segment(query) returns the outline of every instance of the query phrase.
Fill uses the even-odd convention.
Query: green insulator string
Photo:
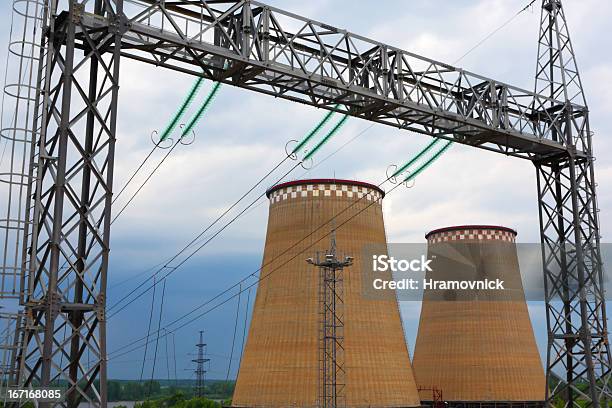
[[[307,153],[302,161],[305,161],[309,159],[326,143],[336,134],[345,123],[349,117],[348,115],[344,115],[334,126],[326,135],[326,136],[317,143],[312,150]]]
[[[407,176],[403,181],[407,182],[413,179],[428,167],[444,153],[454,142],[452,141],[447,141],[438,151],[419,167],[414,171]]]
[[[164,141],[174,130],[187,109],[197,94],[204,80],[204,79],[200,77],[194,83],[184,102],[179,108],[177,112],[160,135],[160,142]]]
[[[222,82],[216,82],[213,86],[207,97],[204,102],[183,130],[181,137],[185,136],[192,131],[192,130],[203,116],[212,103],[220,88],[221,88]]]
[[[441,140],[436,138],[432,141],[424,148],[410,160],[401,167],[396,170],[390,178],[396,177],[404,171],[431,150],[431,149]]]
[[[315,135],[320,131],[323,127],[331,118],[335,113],[335,111],[329,111],[319,123],[306,135],[304,139],[300,142],[296,146],[292,151],[292,153],[296,153]],[[338,105],[334,105],[334,109],[338,108]]]

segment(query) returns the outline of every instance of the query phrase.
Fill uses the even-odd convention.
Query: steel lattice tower
[[[74,407],[84,400],[98,407],[106,407],[106,325],[105,308],[110,229],[110,211],[112,194],[121,34],[125,27],[121,1],[96,0],[88,5],[93,13],[114,23],[102,30],[87,29],[80,22],[86,6],[75,1],[62,2],[62,9],[57,1],[46,1],[38,80],[34,126],[38,131],[31,159],[28,198],[24,239],[27,243],[27,254],[24,260],[24,288],[25,323],[23,346],[20,355],[20,384],[47,386],[67,381],[66,401],[60,405]]]
[[[344,362],[344,320],[343,307],[344,303],[343,284],[343,269],[352,264],[352,257],[346,257],[339,259],[336,248],[335,230],[331,231],[331,248],[323,254],[317,253],[315,259],[309,258],[307,262],[319,268],[319,317],[320,321],[319,338],[319,406],[323,408],[331,408],[342,407],[346,405],[345,392],[345,378],[346,370]]]
[[[196,397],[203,397],[205,394],[204,385],[205,387],[205,375],[206,373],[205,364],[211,360],[205,357],[205,351],[206,343],[204,343],[203,335],[204,331],[199,331],[199,343],[196,344],[197,352],[197,358],[192,360],[192,362],[196,363],[196,369],[193,371],[196,375]]]
[[[566,406],[578,406],[578,397],[588,400],[593,407],[608,406],[605,402],[610,396],[610,356],[606,318],[597,205],[594,176],[593,153],[587,106],[561,0],[542,0],[535,92],[565,103],[550,102],[545,109],[561,119],[560,125],[553,133],[553,139],[568,147],[568,155],[533,160],[537,168],[540,215],[540,224],[545,281],[548,335],[547,373],[549,384],[547,399],[551,402],[559,397],[566,401]],[[565,373],[563,380],[554,385],[555,372]],[[575,151],[586,152],[583,158],[576,157]]]

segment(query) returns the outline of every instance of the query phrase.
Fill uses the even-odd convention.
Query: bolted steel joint
[[[85,5],[82,3],[78,3],[77,1],[73,1],[72,6],[72,22],[76,24],[80,23],[83,14],[85,9]]]
[[[127,16],[123,13],[117,13],[114,17],[110,22],[109,27],[109,32],[121,35],[125,34],[128,30],[130,25]]]
[[[106,320],[106,310],[105,295],[101,293],[97,296],[96,308],[95,309],[96,315],[99,321],[101,322],[105,322]]]

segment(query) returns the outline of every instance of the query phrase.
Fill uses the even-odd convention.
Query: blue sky
[[[113,227],[108,304],[112,304],[144,277],[142,272],[172,255],[283,157],[285,143],[306,133],[324,113],[316,109],[225,86],[197,130],[194,144],[178,148]],[[389,242],[424,242],[423,234],[433,228],[457,224],[501,224],[517,229],[519,242],[538,242],[538,229],[535,172],[531,163],[455,145],[443,158],[417,179],[414,189],[397,191],[384,200],[385,218]],[[450,64],[529,2],[505,0],[415,1],[285,0],[268,3]],[[612,113],[612,55],[607,52],[612,5],[608,2],[565,0],[566,12],[591,112],[591,127],[594,131],[603,240],[612,234],[612,166],[610,117]],[[163,322],[169,322],[260,267],[268,209],[265,201],[229,228],[169,278],[167,282]],[[151,148],[150,133],[163,128],[193,82],[191,77],[126,60],[122,62],[115,186],[122,186],[133,170]],[[384,178],[387,165],[404,161],[430,141],[425,136],[351,119],[334,140],[324,147],[320,157],[324,157],[363,130],[368,131],[308,175],[316,177],[333,176],[375,182]],[[539,10],[537,4],[455,65],[528,89],[533,89]],[[176,333],[178,376],[187,377],[198,330],[204,329],[211,359],[210,377],[225,378],[237,304],[233,300]],[[145,296],[108,322],[109,352],[144,334],[151,296]],[[137,378],[140,372],[141,350],[109,361],[110,378]],[[420,304],[407,301],[401,304],[410,350],[414,344]],[[530,314],[542,352],[545,342],[545,317],[542,303],[530,303]],[[162,340],[155,377],[165,378],[165,345]],[[0,28],[0,42],[7,44],[9,25]],[[0,11],[9,15],[8,2],[3,2]],[[205,84],[200,99],[211,88],[210,82]],[[243,302],[238,333],[242,334]],[[2,48],[1,62],[5,60],[6,47]],[[152,365],[148,362],[146,376],[150,375]],[[235,376],[236,361],[229,376]]]

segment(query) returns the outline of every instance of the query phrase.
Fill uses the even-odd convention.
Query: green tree
[[[107,390],[108,400],[111,401],[120,401],[122,392],[121,391],[121,384],[117,381],[109,380],[107,383]]]

